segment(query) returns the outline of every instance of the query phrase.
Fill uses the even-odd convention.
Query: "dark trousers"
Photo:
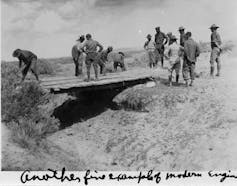
[[[188,79],[194,80],[195,76],[195,62],[192,62],[190,61],[186,58],[184,58],[183,65],[183,77],[185,81],[190,80]]]
[[[33,73],[37,80],[39,80],[38,76],[37,65],[37,58],[32,58],[30,62],[29,60],[26,64],[25,62],[26,65],[22,71],[22,76],[23,74],[22,79],[23,82],[29,70],[31,70],[32,74]]]

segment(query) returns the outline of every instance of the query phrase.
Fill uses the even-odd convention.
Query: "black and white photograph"
[[[237,171],[237,34],[237,0],[72,0],[1,0],[1,171],[45,171],[49,170],[82,171],[93,170],[102,171],[165,171],[165,172],[226,170]]]

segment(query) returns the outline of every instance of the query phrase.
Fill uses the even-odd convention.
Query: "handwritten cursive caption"
[[[137,184],[144,182],[154,182],[158,184],[163,180],[181,179],[196,178],[202,178],[204,174],[200,173],[191,171],[184,170],[186,171],[179,173],[173,173],[169,172],[165,173],[150,170],[146,172],[139,172],[135,175],[133,174],[129,175],[128,173],[107,173],[105,174],[101,172],[97,171],[93,171],[87,170],[83,176],[72,173],[67,173],[65,167],[60,171],[54,170],[49,168],[46,174],[40,175],[34,174],[36,173],[29,170],[25,170],[21,175],[20,180],[23,184],[24,183],[35,181],[44,181],[53,180],[58,180],[62,182],[74,182],[89,185],[91,181],[100,181],[107,180],[121,182],[127,180],[131,180],[136,181]],[[230,170],[225,172],[221,172],[209,171],[208,176],[212,178],[218,178],[219,182],[224,182],[227,178],[232,179],[237,179],[237,175],[232,174]]]

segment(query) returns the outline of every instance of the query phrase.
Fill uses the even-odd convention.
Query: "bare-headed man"
[[[23,82],[29,70],[34,74],[38,82],[39,80],[37,68],[37,56],[33,53],[30,51],[27,50],[15,49],[12,55],[13,57],[17,57],[19,60],[19,68],[21,68],[23,62],[25,65],[24,69],[22,71],[22,78],[21,83]]]
[[[85,64],[86,62],[87,72],[87,81],[90,81],[90,73],[91,65],[93,65],[95,73],[95,79],[98,80],[98,65],[96,59],[99,51],[100,53],[103,49],[103,46],[98,42],[92,39],[92,38],[91,34],[87,34],[86,37],[87,40],[84,43],[82,47],[82,50],[87,54],[86,57]],[[99,47],[99,49],[97,52],[97,48]]]

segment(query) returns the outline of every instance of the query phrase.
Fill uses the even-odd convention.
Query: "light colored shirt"
[[[150,41],[146,41],[146,44],[145,42],[144,48],[148,51],[154,51],[155,49],[155,41],[154,43],[151,39]]]
[[[200,49],[197,43],[191,38],[189,38],[189,39],[185,41],[184,48],[184,54],[187,59],[191,62],[196,62],[196,58],[200,55]]]
[[[88,39],[90,40],[86,40],[83,44],[82,47],[83,49],[86,48],[85,51],[86,53],[90,53],[97,52],[97,47],[100,47],[100,51],[104,50],[103,49],[102,45],[98,42],[92,39]]]
[[[78,41],[76,44],[78,50],[81,51],[82,51],[83,43],[83,42]]]
[[[121,54],[117,52],[110,52],[107,57],[107,58],[110,63],[113,62],[119,62],[123,60],[124,58],[125,57]]]
[[[180,62],[180,57],[182,56],[182,52],[183,48],[175,42],[171,44],[172,45],[167,46],[166,50],[165,48],[165,53],[164,53],[167,58],[170,62],[170,63],[174,64],[178,62]]]

